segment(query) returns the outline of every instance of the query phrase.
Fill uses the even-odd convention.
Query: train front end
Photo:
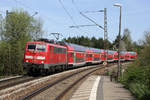
[[[45,66],[44,66],[46,62],[47,52],[47,47],[46,43],[40,42],[27,42],[25,49],[24,60],[24,67],[28,70],[26,71],[30,73],[27,74],[36,73],[34,72],[39,73],[41,73],[39,72],[45,69]]]

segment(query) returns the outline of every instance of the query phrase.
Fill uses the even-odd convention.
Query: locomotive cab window
[[[38,44],[28,44],[27,50],[32,51],[46,51],[46,45]]]
[[[36,49],[36,45],[34,44],[29,44],[27,48],[27,50],[35,51]]]
[[[36,46],[37,51],[46,51],[46,45],[38,44]]]

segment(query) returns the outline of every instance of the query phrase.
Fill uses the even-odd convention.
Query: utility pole
[[[10,46],[8,46],[8,64],[10,67],[11,69],[11,57],[10,50]],[[6,10],[6,29],[7,31],[8,23],[8,18],[9,14],[10,14],[8,10]]]
[[[118,76],[117,75],[118,79],[119,81],[119,77],[121,76],[121,69],[120,56],[120,46],[121,32],[121,18],[122,12],[122,8],[121,4],[115,4],[113,5],[120,8],[119,24],[119,31],[118,35],[119,37],[118,50],[118,72],[117,74]]]
[[[3,18],[1,13],[0,16],[0,25],[1,23],[0,28],[0,33],[1,31],[0,36],[0,40],[3,40]]]
[[[102,29],[104,30],[104,53],[105,51],[104,55],[106,58],[104,62],[107,63],[107,51],[108,53],[107,46],[108,35],[107,30],[107,8],[104,8],[104,10],[92,11],[87,11],[83,13],[92,13],[103,12],[104,14],[104,27],[100,26],[102,25],[97,24],[97,22],[96,22],[90,18],[86,16],[86,15],[81,12],[80,13],[81,15],[90,21],[96,25],[82,25],[74,26],[70,26],[70,28],[76,28],[88,26],[97,26]]]
[[[104,50],[105,54],[104,52],[105,56],[104,54],[105,58],[106,56],[105,63],[107,63],[107,52],[108,54],[107,45],[108,36],[107,33],[107,8],[104,8]]]

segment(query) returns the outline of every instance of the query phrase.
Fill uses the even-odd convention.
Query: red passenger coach
[[[93,51],[88,48],[85,50],[86,58],[85,56],[85,60],[87,65],[92,64],[93,56]]]
[[[73,55],[71,59],[72,59],[73,59],[73,56],[74,58],[74,62],[73,65],[74,67],[78,66],[82,66],[86,64],[85,59],[85,54],[86,48],[82,46],[75,44],[69,43],[65,43],[65,45],[67,48],[72,48],[74,51],[74,56]],[[68,49],[67,52],[71,51]],[[68,60],[70,61],[70,59]],[[72,62],[73,60],[71,60]]]
[[[105,61],[107,56],[107,50],[100,49],[101,59],[101,61]]]
[[[67,63],[67,52],[66,47],[55,44],[48,43],[42,42],[27,42],[25,49],[24,60],[25,64],[24,62],[25,68],[26,66],[29,71],[27,71],[32,73],[40,71],[42,73],[44,73],[46,70],[48,73],[49,69],[50,71],[54,71],[57,65],[57,67],[59,67],[64,68],[64,67]]]
[[[120,53],[120,61],[125,61],[125,53],[126,52],[122,51]]]
[[[124,56],[125,54],[125,59],[126,61],[130,60],[131,54],[129,52],[125,52]]]
[[[134,60],[137,59],[137,53],[135,52],[129,52],[130,54],[130,60]]]
[[[114,60],[114,52],[115,51],[109,50],[108,50],[107,54],[108,52],[107,57],[107,61],[109,62],[113,62]]]
[[[69,66],[73,66],[75,63],[75,53],[74,48],[68,45],[66,45],[67,49],[67,62]]]
[[[113,56],[114,54],[114,60],[115,62],[118,61],[118,52],[116,51],[115,50]]]
[[[92,48],[91,49],[93,52],[93,59],[92,63],[95,64],[97,64],[101,62],[101,61],[100,57],[101,58],[100,54],[101,50],[100,49]]]

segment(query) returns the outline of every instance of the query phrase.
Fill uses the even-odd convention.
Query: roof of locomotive
[[[56,44],[44,42],[36,41],[29,41],[31,42],[27,42],[27,44],[31,44],[29,43],[34,44],[43,44],[53,46],[62,48],[66,48],[66,47]]]

